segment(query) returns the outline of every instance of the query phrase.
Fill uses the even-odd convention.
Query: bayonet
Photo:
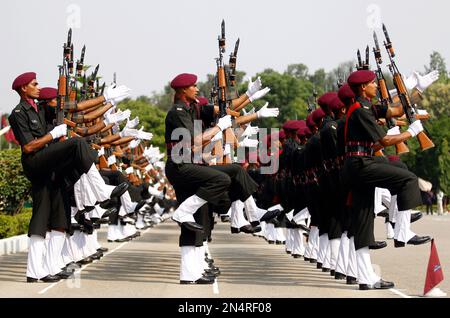
[[[393,48],[392,43],[389,36],[387,29],[383,23],[382,27],[386,40],[385,44],[386,50],[387,48],[389,52],[391,56],[391,57],[395,57],[395,53]]]

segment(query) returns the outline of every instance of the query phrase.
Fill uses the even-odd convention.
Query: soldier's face
[[[28,84],[24,86],[22,86],[22,91],[26,97],[34,99],[36,99],[39,97],[40,89],[38,82],[34,79]]]
[[[366,97],[370,98],[371,99],[377,96],[377,85],[375,81],[375,80],[365,85],[364,89]]]
[[[185,89],[184,91],[186,98],[189,102],[193,102],[197,101],[197,98],[199,90],[197,87],[196,83],[195,85],[190,86]]]

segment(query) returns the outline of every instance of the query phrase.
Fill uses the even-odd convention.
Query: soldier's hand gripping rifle
[[[382,60],[381,52],[376,32],[374,32],[373,35],[375,47],[373,49],[374,54],[377,67],[377,69],[375,72],[377,77],[378,95],[380,102],[383,106],[387,108],[389,104],[392,104],[392,98],[387,87],[385,78],[381,68]],[[401,142],[395,145],[397,154],[400,154],[409,152],[408,148],[404,142]],[[389,129],[395,127],[395,121],[391,118],[386,118],[386,124]]]
[[[229,65],[224,67],[227,69],[228,80],[230,80],[226,83],[229,85],[228,93],[229,93],[227,97],[230,100],[237,98],[238,98],[239,95],[237,90],[236,81],[236,69],[237,55],[239,47],[240,39],[238,39],[235,44],[235,46],[234,50],[230,55],[229,61]]]
[[[394,60],[395,54],[392,43],[386,28],[383,23],[383,30],[386,40],[384,44],[390,60],[388,67],[391,72],[393,76],[394,85],[397,91],[398,96],[402,105],[403,109],[407,119],[410,124],[416,121],[416,115],[415,106],[411,102],[404,82],[401,74]],[[416,136],[419,142],[421,150],[425,150],[434,147],[434,145],[430,138],[422,131]]]

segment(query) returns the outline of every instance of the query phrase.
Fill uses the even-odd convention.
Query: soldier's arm
[[[30,153],[34,152],[42,148],[53,140],[53,138],[50,133],[49,133],[44,136],[40,138],[34,140],[30,142],[23,146],[23,152],[27,154]]]

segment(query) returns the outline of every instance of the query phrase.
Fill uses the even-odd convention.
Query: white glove
[[[125,127],[126,128],[132,129],[136,127],[139,123],[139,118],[137,115],[133,120],[129,121],[131,120],[127,119],[127,123]]]
[[[412,74],[407,78],[403,78],[404,83],[407,89],[410,90],[417,86],[417,82],[418,83],[416,72],[415,72]]]
[[[137,137],[139,132],[137,129],[131,129],[126,127],[119,133],[120,137],[128,137],[132,136],[133,137]]]
[[[153,135],[152,133],[143,131],[144,127],[142,126],[140,130],[138,131],[137,138],[144,140],[148,140],[148,141],[152,139]]]
[[[103,115],[104,118],[106,119],[107,116],[112,114],[115,113],[116,107],[114,106],[112,107],[106,111]]]
[[[131,111],[127,109],[123,112],[121,111],[115,112],[117,113],[107,115],[104,121],[106,125],[113,123],[117,124],[129,118],[131,114]]]
[[[134,139],[136,140],[132,140],[129,145],[129,148],[132,149],[136,148],[140,143],[141,141],[141,139]]]
[[[258,91],[255,93],[250,97],[249,98],[250,102],[252,102],[261,98],[265,96],[270,90],[270,88],[267,88],[267,87],[263,89]]]
[[[66,136],[67,132],[67,125],[65,124],[61,124],[52,129],[49,133],[50,133],[53,139],[59,138],[63,136]]]
[[[113,135],[114,134],[115,134],[119,133],[120,129],[120,126],[118,124],[114,124],[112,128]]]
[[[98,151],[98,157],[103,156],[105,154],[104,147],[100,147],[102,148]]]
[[[125,171],[126,174],[132,174],[134,172],[133,167],[128,167]]]
[[[219,131],[218,133],[211,138],[211,142],[215,142],[221,140],[222,140],[223,135],[222,131]]]
[[[124,85],[116,86],[117,85],[113,85],[108,87],[103,95],[106,101],[112,102],[116,103],[130,96],[130,89]]]
[[[232,125],[231,116],[229,115],[227,115],[219,119],[217,126],[223,131],[226,129],[231,127]]]
[[[411,135],[413,137],[417,136],[419,133],[423,131],[423,127],[421,121],[419,120],[417,120],[411,124],[407,130]]]
[[[419,73],[415,72],[414,73],[417,79],[417,84],[415,87],[421,92],[422,92],[434,82],[439,79],[439,72],[436,70],[433,71],[426,75],[422,76]]]
[[[153,170],[153,168],[152,164],[149,163],[147,166],[145,166],[144,170],[147,172],[151,170]]]
[[[249,98],[258,91],[261,90],[262,85],[260,77],[258,77],[253,83],[251,78],[252,77],[248,78],[248,89],[246,93],[246,94]]]
[[[417,115],[421,115],[424,116],[428,115],[428,112],[426,110],[422,109],[417,109]]]
[[[257,147],[259,143],[258,140],[254,139],[250,139],[247,137],[242,141],[238,143],[239,147],[242,147],[253,148]]]
[[[162,170],[164,170],[165,166],[165,163],[161,161],[159,161],[154,164],[154,165]]]
[[[250,115],[254,113],[255,112],[255,108],[254,107],[249,111],[248,112],[244,109],[246,108],[242,109],[242,110],[245,116],[246,115]]]
[[[387,131],[387,134],[388,136],[397,135],[401,133],[400,131],[400,127],[398,126],[396,126],[392,128]]]
[[[230,144],[225,144],[223,155],[226,156],[231,154],[231,148]]]
[[[268,108],[268,103],[266,103],[260,110],[256,112],[258,118],[264,118],[273,117],[277,117],[279,114],[279,109],[277,108]]]
[[[242,137],[248,137],[257,134],[259,131],[259,127],[255,126],[256,127],[253,127],[249,124],[248,124],[242,135]]]
[[[115,155],[110,155],[112,156],[109,156],[107,160],[109,166],[110,165],[114,164],[116,163],[116,159]]]
[[[115,106],[120,102],[129,97],[131,96],[129,95],[125,96],[119,97],[118,98],[110,100],[109,103],[110,103],[114,106]]]

